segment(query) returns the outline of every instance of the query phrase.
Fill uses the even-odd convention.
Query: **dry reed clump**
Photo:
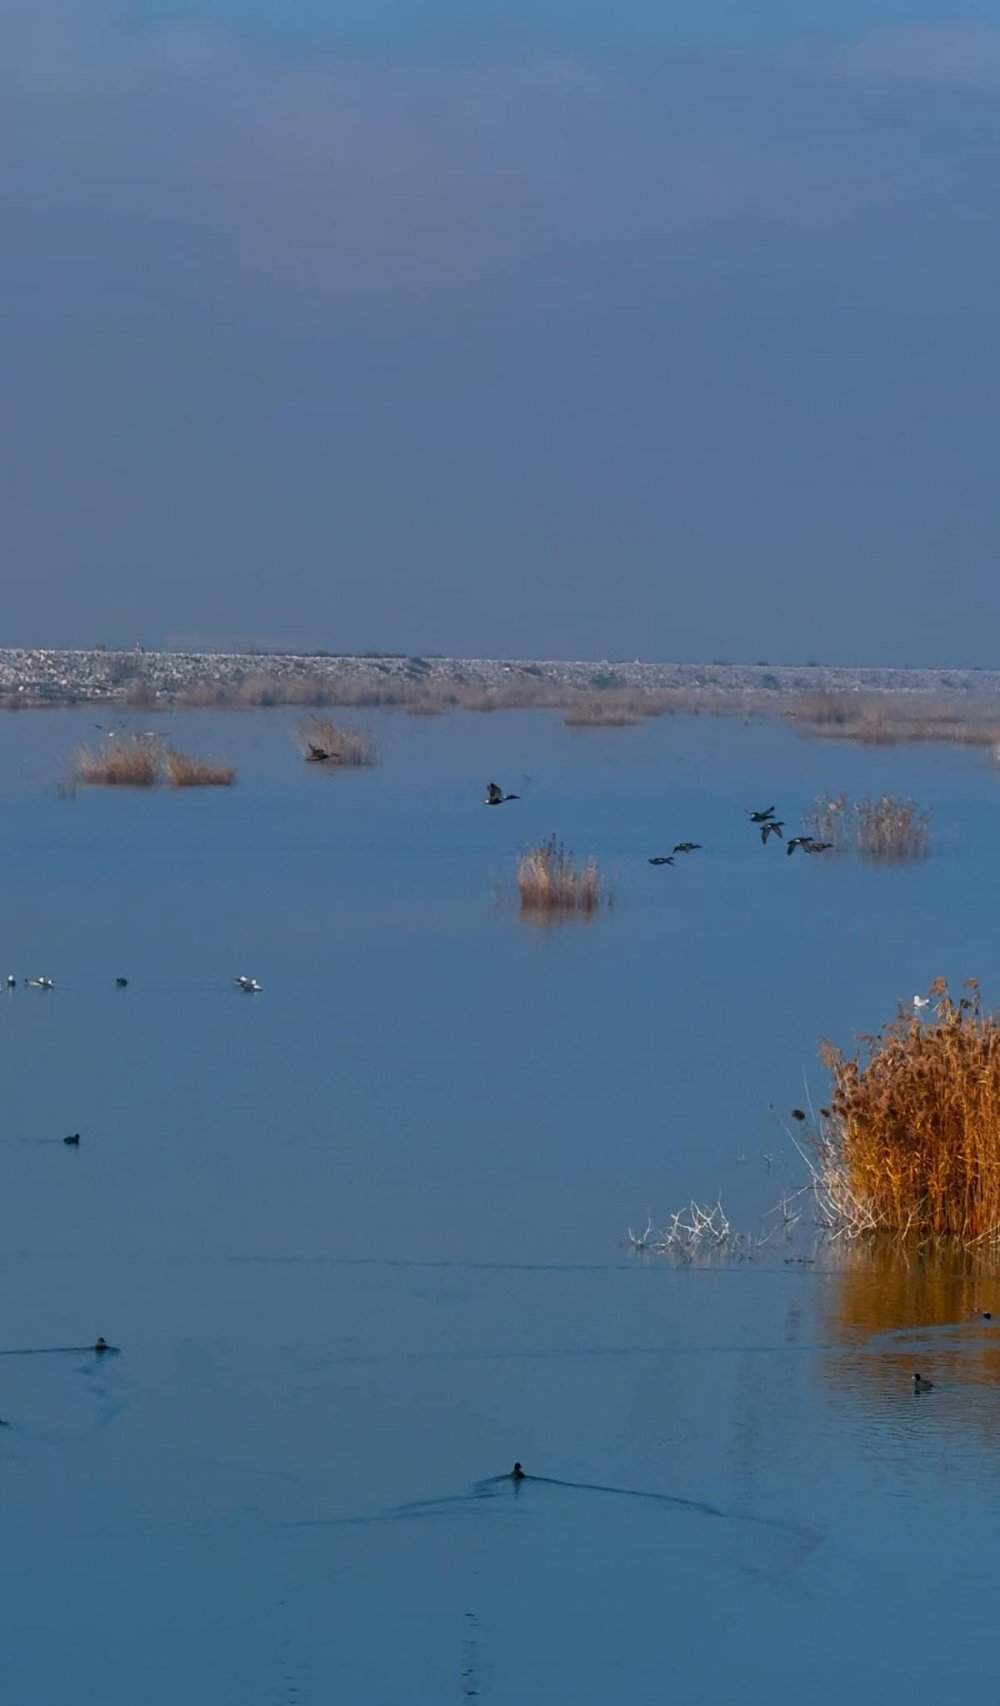
[[[377,756],[374,740],[366,731],[340,727],[329,718],[316,716],[301,724],[295,734],[306,761],[335,768],[368,767],[376,764]]]
[[[591,858],[579,865],[554,835],[546,841],[526,850],[519,857],[516,878],[521,910],[534,913],[571,913],[594,914],[611,897],[595,860]]]
[[[819,794],[804,817],[805,825],[815,839],[827,842],[839,851],[857,851],[863,858],[874,861],[902,863],[923,858],[930,852],[929,811],[918,808],[913,801],[889,795],[860,799],[852,804],[845,793],[835,795]]]
[[[113,786],[152,787],[159,783],[161,774],[161,755],[158,743],[149,737],[134,735],[116,738],[109,736],[96,751],[85,746],[79,748],[75,756],[75,773],[77,780],[86,783]]]
[[[954,1002],[943,977],[932,986],[936,1017],[929,1023],[905,1008],[875,1036],[862,1038],[853,1056],[826,1042],[821,1055],[833,1078],[832,1097],[815,1141],[814,1182],[822,1213],[829,1225],[850,1235],[866,1232],[957,1238],[966,1243],[1000,1237],[1000,1018],[984,1011],[977,980],[968,980],[965,996]]]
[[[166,777],[172,787],[232,786],[236,779],[235,767],[203,759],[168,748],[164,757]]]

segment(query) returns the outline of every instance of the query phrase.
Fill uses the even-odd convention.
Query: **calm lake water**
[[[779,725],[691,719],[573,735],[551,714],[361,719],[377,733],[383,763],[372,772],[331,776],[300,763],[288,712],[165,716],[161,732],[239,766],[233,791],[56,791],[100,711],[0,716],[5,879],[0,973],[52,975],[57,989],[0,994],[4,1103],[0,1148],[4,1319],[0,1363],[4,1674],[11,1700],[132,1706],[487,1702],[606,1703],[673,1693],[693,1702],[898,1699],[911,1686],[950,1697],[992,1669],[1000,1411],[1000,1280],[973,1273],[855,1261],[822,1247],[813,1266],[788,1265],[781,1244],[740,1267],[680,1270],[629,1254],[625,1227],[720,1194],[733,1224],[750,1232],[803,1170],[775,1115],[825,1093],[816,1044],[875,1027],[938,974],[982,977],[987,1001],[1000,1001],[993,893],[1000,781],[983,752],[868,749],[803,740]],[[933,810],[934,858],[890,870],[763,849],[743,810],[775,803],[791,827],[819,789],[911,794]],[[595,922],[539,930],[497,899],[520,844],[555,831],[615,877],[618,904]],[[645,863],[685,837],[705,847],[672,870]],[[524,797],[497,811],[481,804],[490,777]],[[77,1349],[100,1333],[123,1353],[101,1359]],[[530,1474],[520,1487],[499,1478],[517,1456]],[[252,999],[231,988],[244,971],[265,987]],[[911,1394],[913,1367],[934,1376],[933,1393]],[[971,1304],[997,1311],[997,1327],[968,1318]]]

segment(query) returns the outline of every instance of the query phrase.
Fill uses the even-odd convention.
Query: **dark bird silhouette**
[[[832,843],[823,842],[809,838],[803,838],[802,843],[803,851],[808,854],[817,854],[831,849],[833,845]]]
[[[648,861],[652,866],[674,865],[675,861],[673,856],[657,856],[651,857]]]
[[[793,1108],[791,1111],[791,1117],[802,1123],[806,1120],[807,1116],[805,1112],[799,1108]]]
[[[808,838],[801,836],[794,836],[788,841],[786,851],[789,856],[793,853],[796,848],[801,846],[804,847]]]
[[[309,741],[308,745],[307,762],[321,762],[328,761],[332,756],[329,751]]]
[[[489,782],[485,804],[492,806],[521,798],[517,794],[509,793],[505,794],[500,786],[494,782]]]
[[[74,1146],[80,1146],[80,1134],[78,1133],[64,1137],[63,1141],[65,1145]]]
[[[515,1482],[523,1480],[525,1476],[521,1463],[516,1461],[509,1477]]]
[[[774,817],[775,807],[771,806],[765,810],[759,811],[749,811],[747,815],[754,824],[762,824]]]
[[[102,1354],[112,1349],[112,1348],[102,1336],[99,1336],[92,1348],[98,1354]]]
[[[686,854],[692,851],[701,849],[701,845],[687,841],[675,845],[673,849],[673,853],[682,853]]]
[[[986,1311],[974,1306],[969,1312],[974,1316],[987,1321],[992,1319],[992,1315],[990,1311]]]
[[[783,839],[782,833],[783,827],[783,821],[779,820],[766,820],[761,825],[761,837],[762,843],[766,845],[768,839],[771,834],[776,834],[779,839]]]
[[[128,984],[128,979],[120,976],[116,978],[116,988],[126,988]]]
[[[913,1376],[913,1388],[915,1392],[928,1391],[933,1389],[933,1382],[927,1380],[917,1371]]]

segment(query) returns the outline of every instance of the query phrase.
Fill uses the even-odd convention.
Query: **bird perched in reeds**
[[[776,834],[779,839],[783,839],[782,831],[783,829],[783,820],[765,820],[761,825],[761,837],[762,843],[766,845],[768,839],[771,834]]]
[[[773,806],[761,811],[749,811],[747,814],[751,822],[758,824],[762,824],[774,817],[775,807]]]
[[[913,1376],[913,1388],[915,1392],[919,1392],[932,1390],[934,1383],[926,1379],[917,1371]]]
[[[687,841],[675,845],[673,849],[673,853],[682,853],[687,854],[692,851],[701,849],[701,844],[694,843]]]
[[[500,786],[494,782],[489,782],[485,802],[489,806],[494,806],[521,798],[517,794],[509,793],[505,794]]]
[[[80,1144],[80,1133],[76,1133],[64,1137],[63,1142],[65,1145],[78,1147]]]
[[[652,866],[674,865],[675,861],[673,856],[653,856],[648,861]]]

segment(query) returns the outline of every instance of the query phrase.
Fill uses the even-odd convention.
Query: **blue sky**
[[[129,5],[112,0],[0,0],[0,187],[7,235],[1,495],[7,518],[2,643],[262,643],[490,654],[993,663],[1000,620],[1000,503],[994,474],[1000,266],[1000,30],[983,7],[720,5],[683,8],[546,3],[526,6],[250,4]]]

